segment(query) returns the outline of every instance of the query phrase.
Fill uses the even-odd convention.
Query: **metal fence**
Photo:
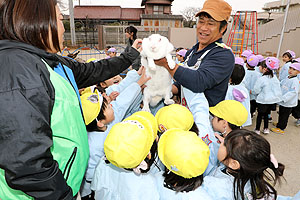
[[[126,45],[127,39],[125,36],[125,30],[127,26],[103,26],[103,38],[104,46],[111,45],[109,46],[122,45]],[[168,37],[168,27],[152,27],[138,26],[134,26],[136,27],[138,31],[137,33],[137,37],[142,39],[151,35],[152,34],[158,34]]]
[[[94,31],[85,32],[81,31],[76,31],[76,42],[77,46],[85,46],[94,47],[98,45],[98,32],[96,31],[92,32]],[[65,32],[64,35],[64,45],[68,47],[69,46],[71,46],[71,36],[70,32]]]
[[[106,46],[121,46],[125,47],[127,40],[125,36],[125,30],[127,26],[101,26],[94,24],[90,24],[89,28],[82,27],[84,28],[80,30],[76,30],[76,43],[78,47],[89,46],[87,47],[98,48],[99,46],[99,39],[102,43],[102,49]],[[137,37],[142,39],[152,34],[160,34],[164,36],[168,37],[168,27],[153,27],[135,26],[138,30]],[[65,39],[64,45],[67,47],[71,46],[71,34],[67,29],[64,35],[64,41]],[[99,29],[103,31],[99,36]]]
[[[85,47],[80,47],[76,49],[64,48],[60,54],[61,55],[68,58],[73,59],[76,61],[82,62],[86,62],[90,59],[92,58],[96,60],[98,60],[103,59],[107,57],[104,50],[100,50],[96,48],[92,47],[84,46]],[[117,50],[117,55],[124,51],[124,47],[122,46],[116,45],[118,46],[114,46]]]

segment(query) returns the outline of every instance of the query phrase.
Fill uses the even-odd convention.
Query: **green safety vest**
[[[72,189],[74,197],[77,194],[80,188],[82,180],[84,176],[88,162],[89,154],[88,139],[85,125],[84,123],[79,105],[78,98],[72,86],[63,78],[60,75],[53,71],[46,62],[44,62],[50,73],[50,79],[55,89],[55,100],[51,118],[51,127],[53,135],[53,143],[51,150],[54,159],[58,162],[60,170],[64,173],[64,177],[67,181],[67,183]],[[4,170],[0,169],[0,197],[3,200],[19,200],[34,199],[19,190],[14,190],[7,185],[4,175]]]

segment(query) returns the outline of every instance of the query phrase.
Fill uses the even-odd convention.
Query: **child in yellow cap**
[[[185,107],[181,105],[177,104],[173,104],[171,105],[165,106],[159,109],[155,116],[157,122],[158,128],[158,136],[160,136],[166,131],[170,129],[177,128],[179,128],[185,131],[190,131],[188,130],[195,132],[198,136],[198,129],[194,121],[192,113]],[[151,168],[151,173],[155,173],[159,172],[165,168],[165,167],[157,157],[156,164],[157,162],[157,164],[156,168]],[[159,171],[156,170],[158,169]]]
[[[99,161],[104,155],[104,151],[103,146],[105,139],[113,125],[123,120],[129,108],[135,100],[140,94],[143,85],[148,79],[145,75],[145,70],[141,70],[144,72],[139,77],[138,75],[139,80],[131,82],[126,86],[122,92],[115,101],[108,103],[107,99],[99,93],[97,88],[94,93],[90,92],[84,92],[81,96],[82,108],[86,126],[88,133],[88,140],[89,144],[90,156],[86,173],[83,181],[82,188],[80,192],[83,197],[90,195],[92,192],[90,188],[90,184],[93,178],[94,174],[95,168]]]
[[[247,121],[248,114],[247,110],[243,105],[243,104],[235,100],[224,100],[220,102],[215,106],[209,108],[211,121],[210,127],[213,129],[208,129],[207,135],[202,139],[206,138],[204,141],[208,142],[211,153],[210,158],[210,162],[208,167],[205,173],[205,175],[211,174],[219,164],[217,157],[219,146],[220,141],[224,140],[228,133],[236,129],[240,129],[243,124]]]
[[[137,113],[132,116],[113,126],[108,135],[104,143],[105,158],[101,159],[96,168],[91,188],[95,191],[95,199],[107,199],[111,200],[128,199],[159,200],[159,196],[155,184],[154,176],[148,172],[155,159],[156,155],[157,144],[156,140],[157,134],[157,126],[154,116],[151,114],[146,115],[142,113]]]
[[[219,148],[218,140],[223,138],[216,139],[216,136],[223,135],[225,136],[228,133],[233,129],[240,128],[241,125],[245,123],[247,119],[248,113],[246,109],[240,102],[233,100],[226,100],[219,102],[215,107],[209,107],[208,101],[203,93],[198,93],[197,98],[189,99],[189,107],[193,115],[196,124],[199,130],[199,137],[209,146],[210,152],[210,161],[208,166],[204,174],[205,176],[211,173],[219,164],[217,157],[217,153]]]
[[[217,159],[217,154],[219,147],[218,140],[215,136],[220,134],[216,133],[215,135],[214,131],[218,132],[224,136],[234,129],[239,129],[241,125],[245,123],[247,119],[248,113],[246,109],[240,102],[233,100],[225,100],[221,102],[214,107],[209,108],[208,103],[203,93],[198,93],[198,96],[190,101],[189,100],[189,104],[190,112],[186,107],[176,104],[164,107],[159,110],[156,115],[160,132],[162,132],[171,128],[180,128],[186,131],[190,130],[193,126],[194,120],[196,125],[196,129],[193,128],[192,130],[197,133],[200,138],[207,144],[210,150],[210,161],[203,175],[207,175],[215,169],[219,163]],[[209,120],[210,116],[209,111],[213,116],[212,122]]]
[[[213,117],[212,122],[212,126],[215,132],[216,131],[222,134],[221,135],[221,136],[226,137],[227,134],[236,129],[240,129],[243,124],[247,121],[248,115],[247,109],[240,102],[233,100],[225,100],[218,103],[216,106],[208,108],[210,112]]]
[[[155,174],[159,194],[161,200],[186,199],[199,199],[212,200],[209,194],[205,191],[201,185],[203,181],[203,174],[209,162],[209,147],[198,137],[196,133],[175,128],[167,130],[161,137],[158,144],[158,155],[162,162],[166,167],[166,171]]]
[[[188,105],[189,109],[181,105],[175,104],[170,105],[160,109],[157,113],[156,116],[160,132],[163,132],[172,128],[178,128],[182,129],[186,131],[192,131],[196,133],[209,147],[211,151],[209,164],[204,173],[206,175],[215,168],[218,163],[217,160],[217,153],[219,145],[212,129],[211,124],[209,118],[209,109],[208,102],[204,94],[205,93],[199,93],[195,96],[189,94],[190,90],[185,90],[186,97],[188,101]],[[191,99],[188,98],[191,97]]]
[[[193,129],[198,135],[198,130],[195,131],[194,121],[192,113],[185,107],[181,105],[177,104],[172,104],[159,109],[155,116],[158,126],[158,130],[161,134],[162,133],[172,128],[179,128],[186,131]]]

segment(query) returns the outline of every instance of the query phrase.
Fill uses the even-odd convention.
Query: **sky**
[[[272,2],[272,0],[226,0],[232,7],[233,11],[262,11],[262,8],[266,2]],[[80,0],[81,5],[118,5],[125,8],[127,7],[134,8],[139,8],[141,4],[142,0]],[[187,7],[200,7],[200,9],[203,5],[204,0],[174,0],[172,6],[172,13],[175,14],[181,14],[181,10],[182,11]],[[73,0],[73,4],[78,6],[79,0]],[[68,0],[63,0],[63,2],[68,2]]]

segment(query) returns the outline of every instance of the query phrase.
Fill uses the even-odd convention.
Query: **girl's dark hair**
[[[147,164],[148,164],[148,168],[145,170],[141,169],[142,174],[143,173],[147,173],[150,169],[152,165],[152,164],[156,164],[154,165],[159,168],[155,161],[157,157],[157,151],[158,145],[156,140],[154,140],[153,144],[150,150],[151,157],[150,159],[147,157],[144,159]]]
[[[168,188],[177,192],[186,192],[193,191],[199,187],[203,182],[203,174],[196,177],[195,177],[188,179],[175,174],[167,169],[166,169],[163,175],[165,177],[164,182],[164,186]]]
[[[291,62],[292,60],[292,56],[289,52],[286,52],[282,55],[285,56],[285,55],[289,57],[290,60],[286,62]]]
[[[108,103],[106,99],[104,98],[103,97],[103,102],[98,116],[97,117],[98,120],[104,120],[106,119],[106,115],[105,117],[104,113],[107,107]],[[90,124],[86,125],[86,128],[88,132],[97,131],[101,131],[98,129],[97,122],[96,120],[93,120]]]
[[[233,130],[236,130],[242,128],[239,126],[237,126],[228,122],[229,127]]]
[[[57,0],[14,0],[2,0],[0,4],[0,40],[12,40],[21,42],[26,43],[41,49],[45,50],[49,50],[53,46],[54,50],[60,51],[59,38],[58,39],[57,25],[56,10]],[[52,45],[50,44],[49,37],[50,33],[52,37]]]
[[[236,200],[240,199],[245,200],[244,189],[247,182],[249,182],[251,186],[251,193],[254,199],[258,199],[264,197],[266,194],[267,196],[274,195],[277,199],[277,193],[272,185],[275,185],[278,180],[280,181],[280,176],[283,176],[284,168],[285,168],[283,164],[279,163],[277,169],[271,161],[270,157],[271,151],[269,142],[263,137],[251,131],[243,129],[234,130],[228,134],[224,141],[224,146],[226,147],[227,155],[225,159],[231,158],[238,161],[240,165],[240,169],[235,170],[228,168],[230,174],[234,175],[234,199]],[[266,170],[268,168],[272,170],[273,174]]]
[[[96,83],[96,86],[94,90],[95,92],[96,89],[102,94],[106,92],[105,89],[106,88],[103,88],[100,84],[99,82],[97,85]]]
[[[137,38],[137,34],[136,36],[137,32],[137,29],[135,27],[131,26],[125,28],[125,33],[129,33],[129,34],[133,33],[133,40],[129,39],[132,46],[133,41],[134,42]]]
[[[235,64],[235,66],[231,75],[231,84],[233,85],[237,85],[241,83],[245,75],[245,71],[244,67],[238,64]]]
[[[241,127],[230,123],[227,121],[229,127],[233,130],[240,129]],[[218,121],[225,120],[221,118],[216,116],[217,117],[218,119]],[[211,113],[212,116],[214,116],[216,115],[214,115]]]
[[[266,68],[268,70],[262,74],[264,75],[262,76],[267,75],[268,75],[272,77],[274,76],[273,73],[273,71],[267,67],[266,62],[265,60],[261,62],[261,64],[262,68]]]
[[[199,130],[195,122],[194,122],[192,126],[189,131],[195,132],[197,135],[198,136],[199,134]]]
[[[185,48],[182,47],[178,47],[178,49],[177,47],[175,51],[177,52]]]

